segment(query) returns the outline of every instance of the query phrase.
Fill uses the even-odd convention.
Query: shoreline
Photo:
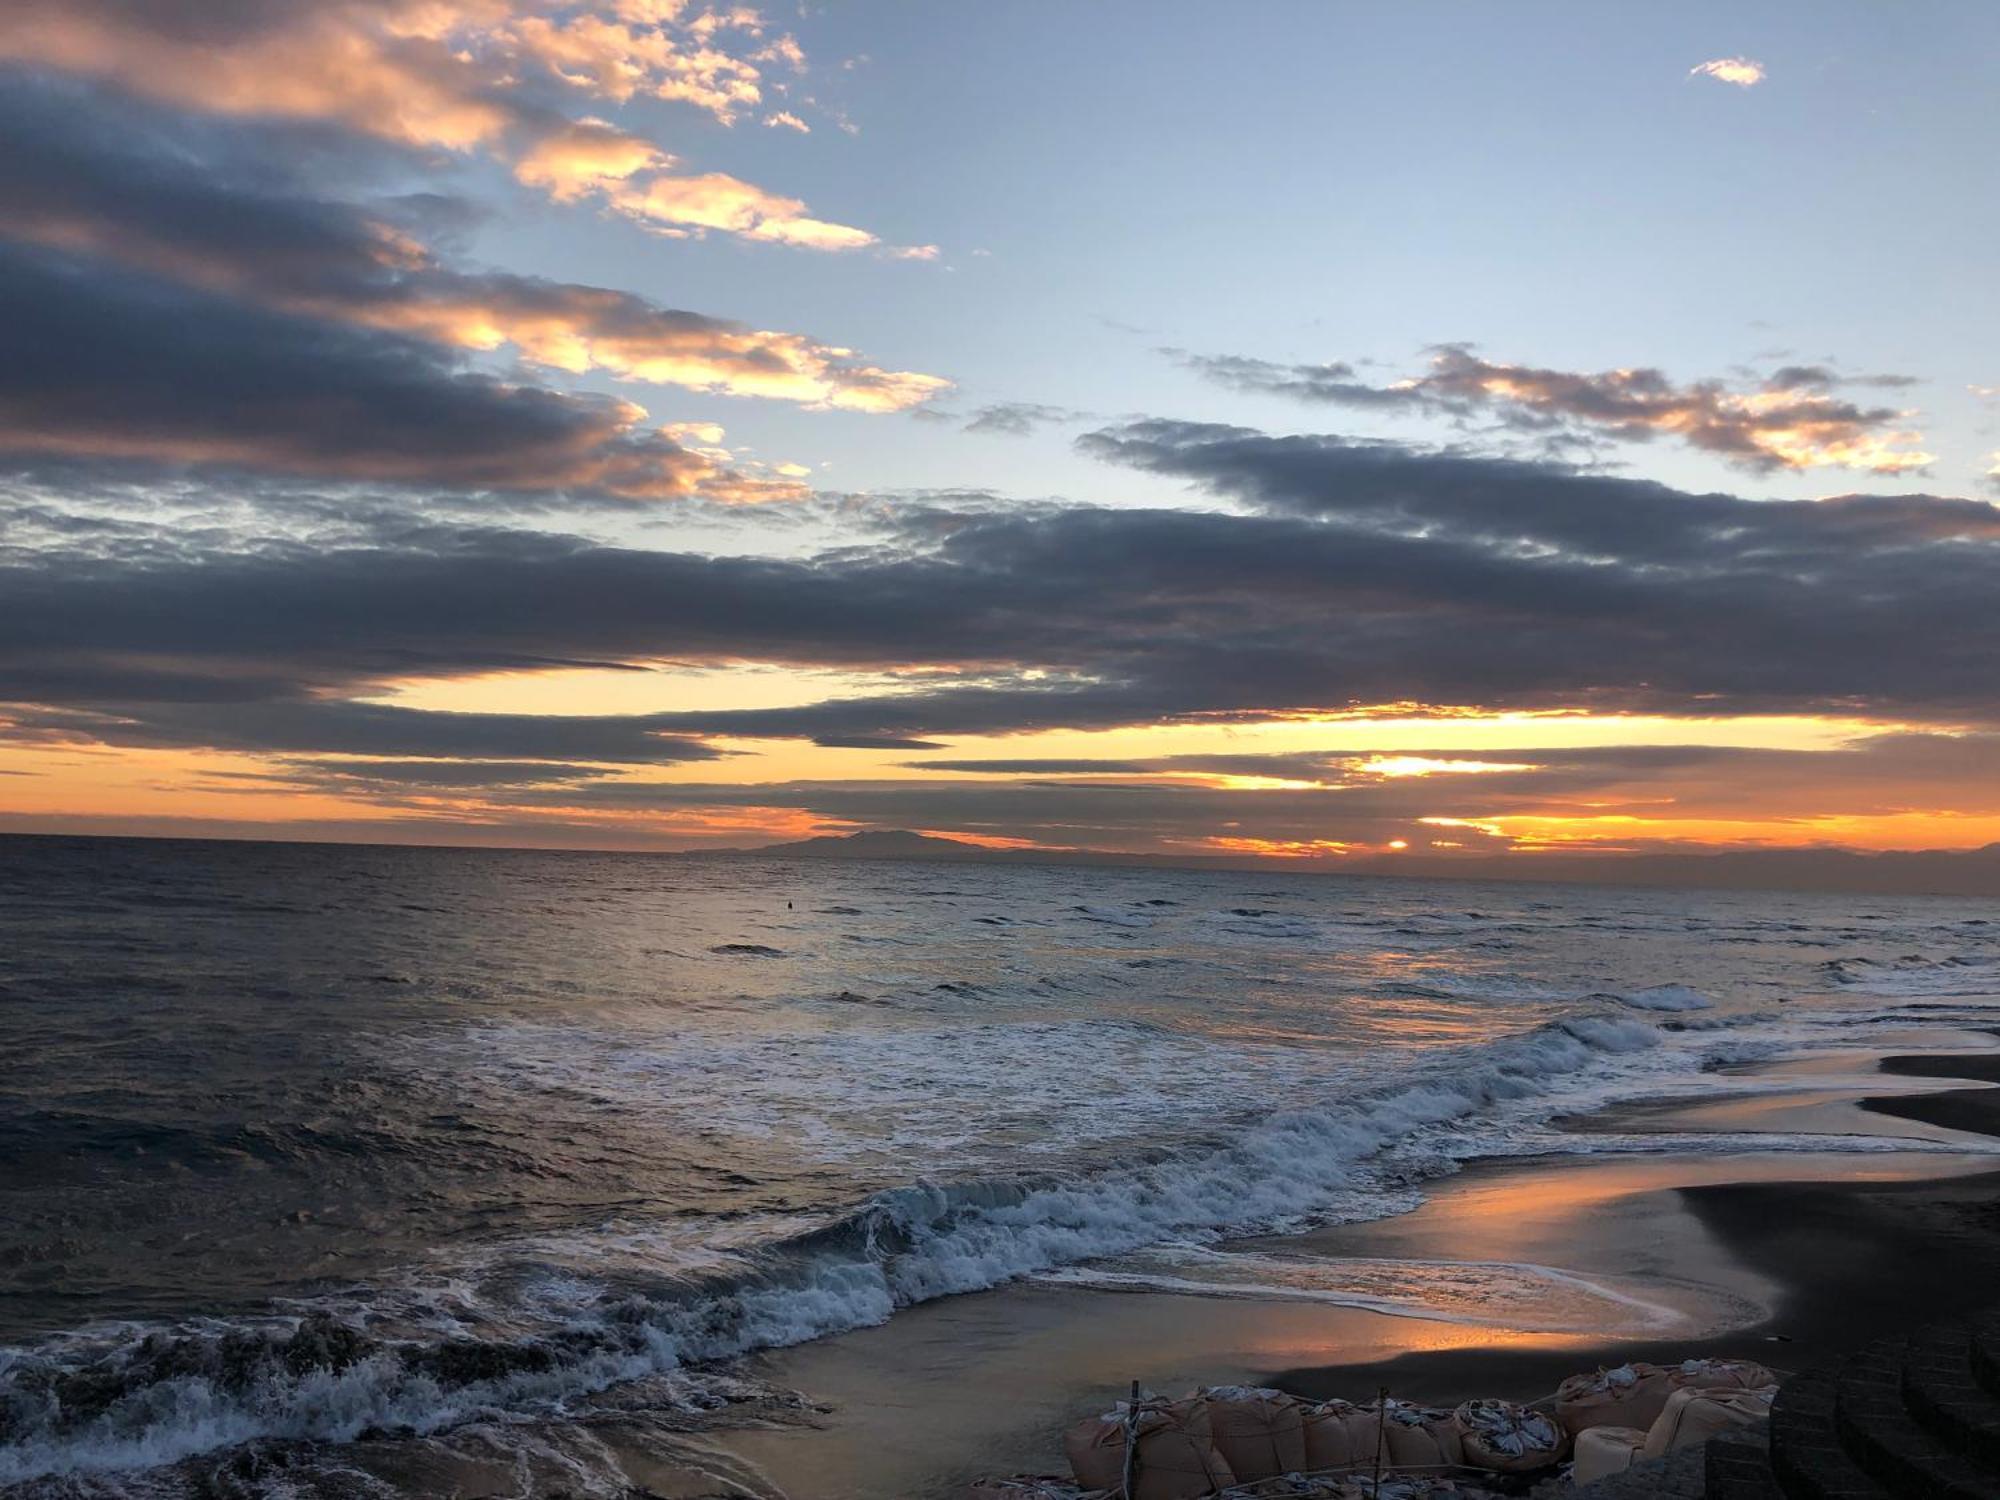
[[[1974,1174],[1883,1181],[1821,1179],[1691,1183],[1668,1190],[1741,1267],[1768,1278],[1778,1293],[1768,1317],[1741,1329],[1700,1340],[1610,1340],[1550,1353],[1501,1349],[1414,1353],[1383,1361],[1305,1366],[1280,1372],[1272,1383],[1301,1396],[1320,1398],[1386,1382],[1419,1401],[1480,1391],[1518,1400],[1545,1394],[1576,1369],[1641,1360],[1738,1354],[1792,1370],[1819,1363],[1937,1314],[1936,1285],[1972,1285],[2000,1270],[2000,1160]],[[1852,1101],[1854,1111],[2000,1139],[2000,1086],[1926,1093],[1867,1095]],[[2000,1082],[2000,1051],[1989,1053],[1890,1054],[1876,1061],[1882,1076]],[[1924,1282],[1912,1288],[1904,1275],[1913,1263],[1924,1266]]]
[[[1030,1280],[904,1310],[886,1324],[758,1356],[756,1374],[830,1403],[810,1428],[710,1434],[715,1447],[751,1468],[772,1493],[832,1500],[893,1500],[946,1495],[980,1473],[1063,1472],[1061,1430],[1116,1397],[1134,1377],[1165,1393],[1203,1384],[1268,1384],[1305,1397],[1369,1398],[1384,1384],[1404,1399],[1454,1403],[1477,1395],[1533,1400],[1571,1373],[1626,1360],[1738,1355],[1790,1372],[1835,1357],[1874,1336],[1938,1316],[1938,1287],[1975,1283],[2000,1265],[2000,1158],[1938,1150],[1975,1119],[1980,1139],[2000,1138],[1999,1071],[2000,1050],[1954,1054],[1919,1050],[1988,1034],[1944,1028],[1854,1056],[1856,1075],[1808,1095],[1773,1091],[1682,1103],[1683,1111],[1761,1119],[1796,1104],[1822,1132],[1909,1135],[1912,1152],[1703,1153],[1703,1128],[1686,1130],[1686,1153],[1483,1159],[1426,1185],[1426,1203],[1407,1214],[1296,1235],[1229,1241],[1221,1251],[1299,1257],[1339,1270],[1369,1263],[1552,1271],[1618,1296],[1638,1288],[1687,1321],[1688,1333],[1615,1334],[1386,1311],[1347,1301],[1201,1295]],[[1967,1080],[1976,1086],[1900,1096],[1870,1086],[1889,1078]],[[1600,1130],[1647,1113],[1647,1129],[1671,1130],[1674,1105],[1596,1116]]]

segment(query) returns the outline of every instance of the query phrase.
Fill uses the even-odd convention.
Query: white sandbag
[[[1716,1390],[1726,1389],[1759,1390],[1777,1384],[1777,1375],[1760,1364],[1746,1360],[1722,1359],[1689,1359],[1676,1366],[1668,1367],[1669,1380],[1674,1390],[1687,1389]]]
[[[1212,1444],[1239,1483],[1301,1472],[1308,1468],[1301,1405],[1280,1391],[1264,1388],[1242,1387],[1211,1387],[1197,1393],[1206,1402]]]
[[[1444,1409],[1391,1400],[1385,1404],[1381,1414],[1389,1467],[1396,1469],[1436,1469],[1460,1465],[1464,1461],[1460,1430],[1452,1412]],[[1373,1406],[1364,1409],[1372,1418],[1378,1414]]]
[[[1574,1463],[1571,1476],[1574,1484],[1580,1486],[1610,1475],[1623,1472],[1642,1454],[1648,1435],[1643,1429],[1618,1426],[1592,1426],[1576,1435],[1574,1442]]]
[[[1568,1454],[1571,1437],[1553,1418],[1510,1402],[1483,1398],[1462,1404],[1453,1415],[1460,1430],[1464,1463],[1473,1467],[1496,1473],[1524,1473],[1552,1466]]]
[[[1657,1419],[1674,1387],[1666,1369],[1640,1361],[1565,1378],[1557,1390],[1556,1419],[1573,1436],[1594,1427],[1613,1426],[1646,1429]]]
[[[1232,1486],[1235,1477],[1213,1446],[1206,1403],[1197,1398],[1178,1402],[1142,1401],[1136,1415],[1136,1471],[1130,1500],[1193,1500]],[[1124,1402],[1112,1411],[1077,1424],[1064,1435],[1065,1451],[1078,1482],[1087,1489],[1122,1492],[1128,1412]]]
[[[1644,1455],[1656,1458],[1677,1449],[1701,1443],[1729,1430],[1768,1422],[1777,1389],[1775,1383],[1762,1390],[1685,1388],[1675,1392],[1645,1438]]]
[[[1349,1468],[1372,1469],[1376,1459],[1380,1425],[1376,1413],[1338,1398],[1301,1407],[1306,1472],[1314,1473]],[[1385,1449],[1382,1462],[1388,1462]]]

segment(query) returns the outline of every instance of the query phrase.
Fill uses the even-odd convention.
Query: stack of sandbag
[[[1674,1393],[1644,1439],[1643,1452],[1645,1457],[1659,1457],[1677,1449],[1702,1443],[1726,1431],[1768,1422],[1777,1390],[1775,1382],[1761,1389],[1684,1387]]]
[[[1570,1435],[1552,1418],[1510,1402],[1483,1398],[1463,1403],[1453,1415],[1460,1431],[1463,1462],[1472,1467],[1496,1473],[1524,1473],[1552,1466],[1562,1460],[1570,1450]]]
[[[1559,1393],[1558,1414],[1575,1435],[1573,1481],[1580,1485],[1624,1470],[1639,1458],[1656,1458],[1683,1447],[1702,1443],[1725,1431],[1768,1421],[1778,1378],[1763,1365],[1743,1360],[1690,1360],[1665,1368],[1637,1365],[1566,1380]]]
[[[1657,1418],[1673,1388],[1668,1371],[1652,1364],[1637,1362],[1566,1378],[1557,1390],[1556,1417],[1561,1426],[1573,1436],[1594,1428],[1617,1427],[1646,1431]]]
[[[1229,1490],[1218,1500],[1378,1500],[1378,1486],[1373,1476],[1291,1475]],[[1487,1493],[1438,1476],[1384,1474],[1379,1483],[1379,1500],[1488,1500]]]
[[[1309,1475],[1293,1473],[1238,1486],[1224,1493],[1217,1500],[1347,1500],[1344,1476]]]
[[[1462,1434],[1453,1412],[1445,1409],[1392,1400],[1360,1409],[1371,1420],[1380,1420],[1387,1461],[1383,1467],[1401,1470],[1432,1470],[1460,1466],[1464,1461]],[[1373,1462],[1373,1446],[1371,1442],[1368,1461]]]
[[[1196,1394],[1205,1402],[1212,1444],[1238,1483],[1271,1479],[1312,1468],[1307,1458],[1302,1406],[1291,1397],[1274,1389],[1236,1386],[1203,1388]]]
[[[1690,1389],[1709,1391],[1733,1389],[1746,1390],[1761,1390],[1778,1384],[1776,1375],[1766,1367],[1753,1361],[1726,1359],[1688,1359],[1666,1371],[1673,1390]]]
[[[1376,1460],[1381,1426],[1377,1412],[1337,1399],[1300,1406],[1305,1455],[1304,1468],[1309,1473],[1355,1468],[1372,1468]],[[1388,1461],[1386,1449],[1381,1457],[1386,1468]]]
[[[1344,1481],[1340,1493],[1340,1500],[1486,1500],[1488,1492],[1437,1476],[1417,1475],[1395,1475],[1383,1477],[1378,1486],[1372,1478],[1351,1477]]]
[[[1142,1401],[1133,1412],[1122,1402],[1113,1411],[1077,1424],[1064,1435],[1065,1450],[1078,1483],[1087,1489],[1123,1492],[1128,1422],[1136,1433],[1134,1475],[1131,1493],[1125,1500],[1195,1500],[1232,1486],[1236,1477],[1214,1446],[1207,1403],[1198,1397],[1176,1402]]]
[[[1557,1390],[1556,1419],[1572,1436],[1597,1427],[1652,1428],[1676,1390],[1762,1389],[1776,1384],[1776,1376],[1764,1366],[1748,1360],[1691,1359],[1667,1368],[1639,1362],[1567,1378]]]
[[[1622,1426],[1601,1425],[1587,1428],[1575,1435],[1571,1479],[1578,1487],[1624,1471],[1643,1454],[1648,1435],[1647,1429]]]

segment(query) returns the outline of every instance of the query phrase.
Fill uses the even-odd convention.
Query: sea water
[[[55,1493],[178,1493],[243,1444],[418,1443],[472,1423],[519,1432],[642,1380],[649,1400],[700,1414],[746,1398],[738,1356],[890,1319],[909,1305],[1033,1275],[1114,1278],[1171,1246],[1178,1276],[1205,1243],[1407,1211],[1431,1179],[1476,1156],[1685,1148],[1685,1138],[1560,1130],[1559,1117],[1610,1103],[1730,1087],[1725,1065],[1865,1039],[1873,1027],[2000,1021],[2000,923],[1985,902],[1071,867],[24,838],[0,840],[0,1483]],[[1704,1135],[1703,1150],[1922,1150],[1908,1138]],[[1371,1296],[1419,1296],[1378,1272]]]

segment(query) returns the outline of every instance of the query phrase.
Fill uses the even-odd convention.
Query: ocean
[[[1966,900],[1473,884],[1257,873],[9,837],[0,853],[0,1484],[31,1494],[215,1494],[246,1451],[308,1453],[332,1471],[352,1443],[422,1447],[476,1425],[503,1449],[636,1389],[685,1428],[791,1397],[759,1387],[743,1356],[891,1319],[915,1304],[1021,1279],[1209,1275],[1230,1238],[1396,1214],[1472,1158],[1686,1149],[1686,1137],[1560,1129],[1562,1117],[1612,1103],[1732,1088],[1729,1065],[1863,1040],[1875,1027],[2000,1020],[2000,924],[1990,903]],[[1829,1138],[1721,1132],[1707,1151],[1830,1150]],[[1421,1305],[1425,1287],[1379,1277],[1351,1295]],[[1910,1152],[1926,1142],[1847,1134],[1831,1149]]]

